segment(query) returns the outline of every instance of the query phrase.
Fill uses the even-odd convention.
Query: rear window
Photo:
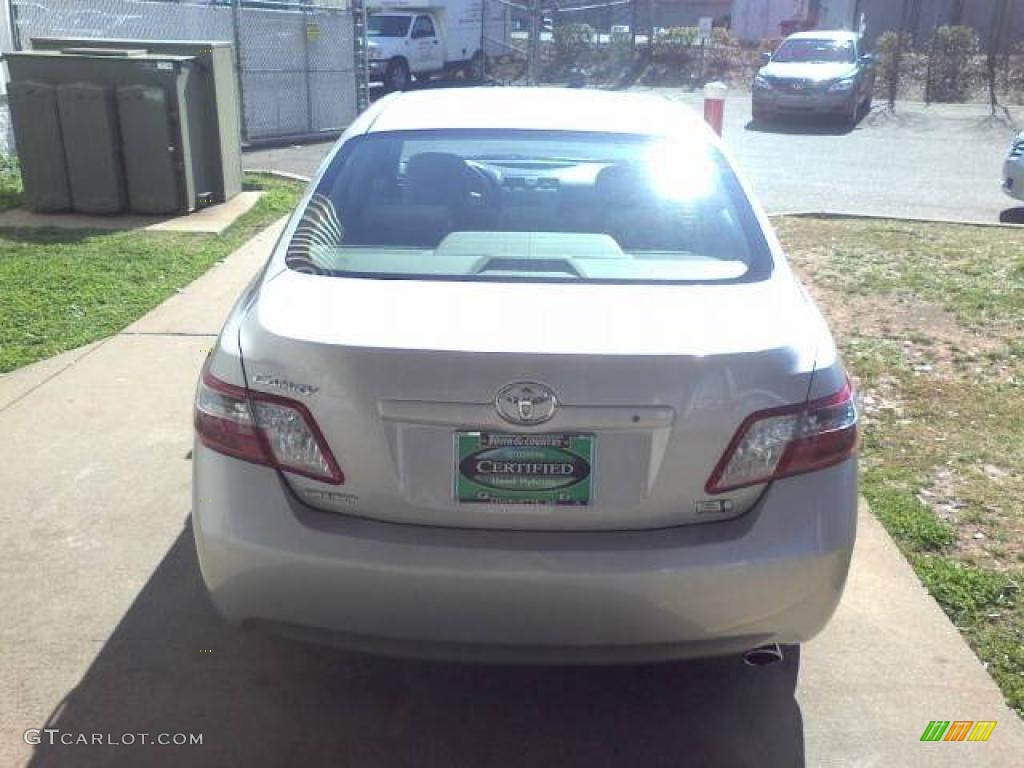
[[[718,151],[704,142],[690,144],[643,137],[588,133],[415,131],[372,134],[349,141],[333,160],[301,218],[286,255],[289,268],[315,274],[373,278],[514,281],[655,282],[732,282],[764,279],[772,268],[767,242],[737,180]]]

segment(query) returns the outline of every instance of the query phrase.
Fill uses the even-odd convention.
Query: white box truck
[[[481,80],[485,74],[486,57],[501,53],[508,43],[510,28],[508,6],[496,0],[379,0],[368,5],[369,12],[367,28],[370,82],[382,82],[387,90],[404,90],[413,78],[426,79],[436,74],[451,74],[461,70],[468,79]]]

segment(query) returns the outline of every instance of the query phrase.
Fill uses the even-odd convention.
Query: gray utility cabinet
[[[114,214],[126,209],[127,197],[124,176],[121,165],[120,134],[114,94],[109,88],[90,82],[75,82],[56,86],[58,108],[61,124],[66,134],[64,152],[73,210],[91,214]]]
[[[142,49],[151,54],[191,57],[194,61],[192,76],[202,97],[189,105],[193,143],[201,143],[205,148],[211,181],[208,185],[215,202],[222,202],[236,196],[242,188],[241,133],[240,103],[233,45],[229,42],[220,41],[212,42],[116,39],[32,37],[32,49],[39,51],[59,51],[68,48],[80,49],[94,48]]]
[[[237,133],[233,142],[222,141],[216,92],[210,89],[212,81],[195,56],[149,51],[148,41],[133,41],[134,47],[112,47],[123,41],[100,41],[80,48],[70,44],[55,50],[35,50],[4,55],[11,78],[11,117],[24,176],[26,205],[37,210],[73,209],[85,213],[116,213],[128,208],[139,214],[179,214],[229,199],[241,189],[240,144]],[[45,137],[37,137],[40,116],[48,116],[49,122]],[[237,128],[237,104],[223,108],[235,117],[224,122]],[[60,196],[60,156],[63,160],[65,199]],[[52,114],[58,117],[56,128],[52,124]]]
[[[16,141],[21,163],[24,204],[31,210],[43,212],[61,211],[71,208],[71,202],[55,85],[35,82],[12,82],[8,87],[8,104],[16,127]]]

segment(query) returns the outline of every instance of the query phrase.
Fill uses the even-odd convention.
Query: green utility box
[[[200,56],[153,50],[163,45],[147,41],[73,40],[42,40],[41,50],[5,54],[13,92],[26,94],[25,98],[11,100],[12,122],[26,176],[49,180],[46,185],[59,190],[61,173],[56,162],[35,163],[37,157],[64,157],[64,188],[70,191],[70,208],[87,213],[116,213],[127,208],[136,213],[152,215],[182,213],[227,200],[241,191],[241,159],[237,100],[229,44],[192,44]],[[44,114],[46,86],[54,90],[58,125],[37,140],[28,137],[36,133],[37,113]],[[57,210],[58,192],[26,196],[26,204],[35,210]],[[230,86],[219,83],[227,60]],[[21,144],[31,147],[29,153],[21,152]],[[27,168],[39,163],[41,170]]]
[[[71,208],[71,204],[57,102],[56,88],[50,84],[27,81],[11,83],[7,91],[17,151],[20,159],[24,203],[31,210],[46,212],[62,211]]]

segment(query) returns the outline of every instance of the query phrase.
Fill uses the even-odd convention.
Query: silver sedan
[[[764,54],[764,65],[755,77],[752,88],[752,107],[754,120],[763,120],[777,116],[837,116],[851,126],[856,125],[862,113],[870,109],[875,81],[875,69],[872,56],[863,51],[861,38],[854,32],[814,30],[790,35],[773,54]]]
[[[194,531],[203,577],[216,608],[231,622],[378,653],[447,658],[588,663],[642,661],[740,652],[809,640],[824,627],[840,600],[855,538],[857,417],[853,394],[826,323],[793,274],[767,219],[715,136],[686,108],[657,97],[576,90],[490,88],[396,94],[379,101],[349,128],[324,164],[264,268],[237,302],[202,370],[195,403]]]

